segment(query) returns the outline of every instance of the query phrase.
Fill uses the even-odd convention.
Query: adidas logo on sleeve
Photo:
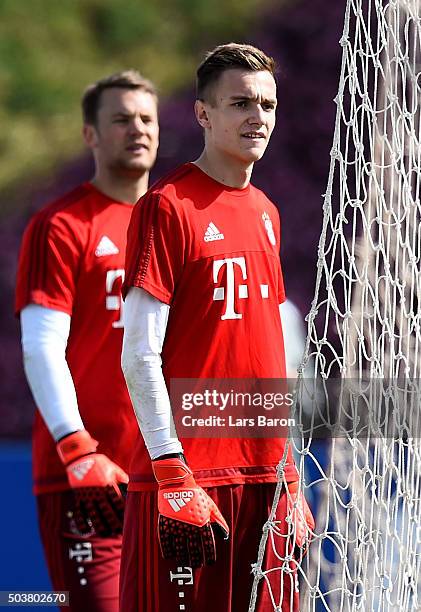
[[[209,242],[219,240],[223,240],[224,236],[218,229],[215,225],[214,223],[210,222],[208,226],[204,236],[204,240],[205,242]]]

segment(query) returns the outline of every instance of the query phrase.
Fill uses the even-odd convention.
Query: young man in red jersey
[[[251,565],[256,559],[262,527],[269,514],[277,480],[276,467],[285,450],[285,439],[248,437],[177,438],[171,426],[173,416],[167,389],[174,379],[285,379],[285,363],[279,305],[285,298],[279,255],[280,229],[278,211],[263,193],[250,184],[253,165],[263,155],[275,125],[276,91],[273,60],[256,48],[246,45],[228,44],[211,51],[197,71],[196,117],[205,134],[205,146],[200,158],[177,169],[152,187],[135,207],[129,228],[126,261],[124,332],[122,364],[144,441],[139,438],[131,468],[121,567],[121,609],[125,612],[165,611],[242,612],[248,609],[252,582]],[[268,576],[274,601],[286,611],[298,609],[296,565],[289,555],[287,511],[295,503],[299,505],[291,540],[302,546],[314,526],[310,511],[297,491],[298,474],[289,450],[284,469],[284,487],[278,507],[280,537],[277,552],[268,551],[266,565],[284,569]],[[256,610],[274,610],[267,583],[263,579]],[[145,455],[145,443],[151,460]]]
[[[16,312],[20,314],[25,372],[38,408],[33,431],[33,471],[42,540],[54,589],[70,591],[70,610],[77,612],[117,612],[124,501],[121,488],[128,481],[127,470],[138,428],[120,365],[123,329],[121,296],[127,229],[133,205],[147,189],[150,170],[156,158],[159,136],[156,91],[152,83],[131,70],[109,76],[88,87],[82,99],[84,140],[94,155],[95,177],[46,207],[34,216],[25,232],[21,249],[16,290]]]

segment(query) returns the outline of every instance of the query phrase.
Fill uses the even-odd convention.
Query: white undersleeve
[[[122,367],[139,426],[151,459],[155,459],[164,454],[183,452],[181,444],[177,437],[171,437],[172,412],[168,393],[162,370],[161,353],[164,340],[169,312],[169,306],[163,303],[142,289],[132,287],[128,293],[123,311],[124,323],[124,334],[122,358]]]
[[[56,441],[64,436],[77,430],[85,429],[79,413],[75,389],[65,354],[70,328],[71,317],[65,313],[35,304],[31,304],[22,309],[20,315],[22,335],[21,339],[23,354],[24,370],[35,401],[46,424],[51,434]]]
[[[306,340],[306,331],[304,327],[303,318],[299,309],[288,299],[279,306],[281,316],[284,342],[285,356],[286,360],[287,378],[296,378],[298,368],[301,364],[303,358]]]

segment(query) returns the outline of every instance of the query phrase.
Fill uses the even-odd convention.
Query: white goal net
[[[314,512],[316,523],[309,552],[297,565],[301,610],[362,611],[421,610],[421,218],[420,190],[421,176],[420,109],[421,69],[421,9],[419,0],[347,0],[344,30],[340,41],[343,51],[330,169],[323,209],[323,225],[319,246],[315,295],[308,318],[308,338],[296,389],[295,414],[298,426],[290,441],[295,454],[302,489]],[[255,610],[256,594],[271,572],[285,572],[285,558],[280,557],[276,567],[267,568],[262,561],[268,546],[276,550],[280,532],[274,519],[277,500],[283,486],[283,461],[279,465],[279,482],[272,513],[264,529],[257,561],[250,610]],[[280,593],[272,593],[273,610],[283,610]]]

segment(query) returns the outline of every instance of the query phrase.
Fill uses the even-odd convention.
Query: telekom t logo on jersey
[[[247,281],[247,270],[245,257],[237,257],[233,258],[227,258],[213,261],[213,280],[215,285],[218,285],[218,279],[221,269],[226,271],[226,286],[218,286],[214,288],[213,301],[220,301],[225,300],[226,307],[224,313],[221,317],[221,320],[242,319],[243,315],[235,311],[235,304],[236,298],[241,299],[248,299],[248,285],[244,283],[235,284],[235,271],[236,265],[240,272],[243,281]],[[269,295],[269,288],[268,284],[260,284],[260,292],[262,299],[268,299]]]
[[[215,284],[218,284],[218,278],[220,270],[226,265],[226,287],[216,287],[214,290],[213,299],[217,301],[225,299],[226,307],[225,313],[221,316],[221,320],[232,319],[242,319],[242,314],[235,312],[235,303],[236,291],[238,288],[238,299],[244,299],[248,298],[248,289],[247,284],[240,284],[236,288],[234,267],[238,266],[241,272],[243,280],[247,280],[246,262],[244,257],[239,257],[235,258],[229,258],[213,261],[213,279]]]
[[[119,328],[123,327],[123,316],[122,312],[123,308],[123,303],[120,292],[121,284],[124,280],[124,269],[115,269],[113,270],[108,270],[106,274],[106,309],[109,310],[120,311],[120,316],[118,320],[113,322],[112,325],[115,328]],[[117,288],[113,285],[121,278],[121,282],[117,284]]]

